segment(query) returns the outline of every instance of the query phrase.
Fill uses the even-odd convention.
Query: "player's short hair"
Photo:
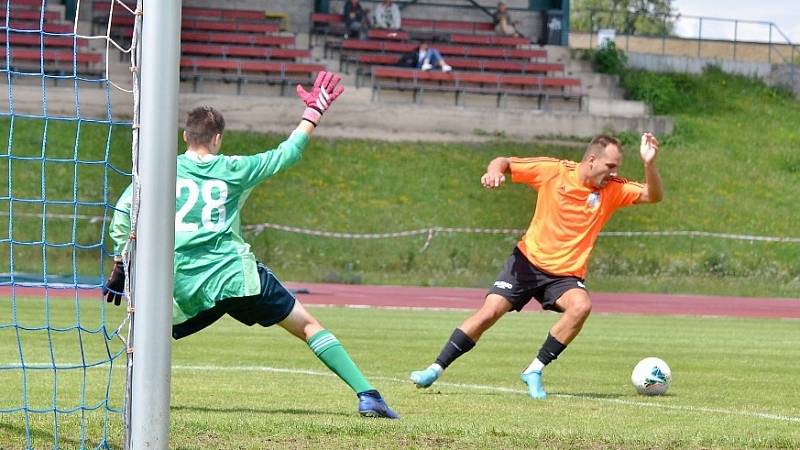
[[[193,109],[188,113],[185,126],[185,130],[187,137],[187,144],[192,145],[209,145],[216,134],[224,134],[225,122],[223,115],[213,107],[205,105]]]
[[[614,145],[618,148],[621,154],[623,148],[621,142],[617,139],[608,135],[600,134],[593,139],[588,146],[583,156],[584,161],[588,159],[592,155],[596,156],[604,152],[607,146]]]

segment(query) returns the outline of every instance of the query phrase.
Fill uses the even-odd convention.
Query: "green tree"
[[[672,0],[574,0],[571,9],[571,29],[575,31],[593,32],[601,28],[612,28],[623,34],[655,35],[659,36],[672,33],[676,17],[672,5]]]

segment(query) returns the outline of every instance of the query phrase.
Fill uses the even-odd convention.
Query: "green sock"
[[[359,393],[374,389],[368,382],[337,338],[330,332],[326,330],[321,330],[310,338],[307,343],[316,356],[332,371],[351,387],[354,392]]]

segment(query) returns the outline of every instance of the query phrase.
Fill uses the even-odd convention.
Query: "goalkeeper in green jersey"
[[[250,193],[259,183],[299,160],[311,134],[327,108],[343,91],[339,76],[329,72],[320,72],[310,93],[298,85],[297,93],[306,105],[301,122],[291,135],[275,149],[250,156],[227,156],[219,154],[225,125],[223,116],[211,107],[198,107],[189,112],[183,134],[188,149],[177,160],[173,309],[172,338],[179,339],[200,331],[226,314],[249,326],[256,324],[266,327],[277,324],[293,335],[304,340],[319,359],[355,391],[360,415],[372,417],[398,418],[363,375],[337,338],[317,321],[276,277],[269,268],[258,261],[242,237],[239,211]],[[124,271],[121,255],[130,233],[131,185],[118,201],[109,232],[114,242],[115,266],[104,287],[107,301],[119,304],[124,288]]]

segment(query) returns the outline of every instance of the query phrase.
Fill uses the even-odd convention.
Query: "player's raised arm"
[[[307,105],[302,117],[301,122],[296,129],[310,136],[315,128],[319,123],[324,113],[336,99],[344,90],[344,86],[340,85],[341,77],[333,72],[320,71],[317,76],[312,88],[310,92],[305,90],[299,83],[296,87],[296,92],[299,98]]]
[[[492,160],[489,164],[485,173],[481,178],[481,184],[485,187],[491,189],[497,188],[505,182],[505,173],[509,170],[510,164],[509,158],[505,157],[499,157]]]
[[[655,165],[655,161],[659,148],[658,142],[654,135],[650,133],[644,133],[641,138],[640,155],[644,165],[645,177],[645,185],[639,198],[635,203],[639,204],[646,203],[656,203],[662,200],[663,196],[663,189],[660,175]]]
[[[266,151],[257,155],[244,158],[239,158],[227,168],[239,174],[245,185],[250,186],[281,171],[297,162],[300,158],[309,138],[320,121],[325,112],[345,89],[340,85],[341,77],[332,72],[320,71],[310,91],[306,91],[300,83],[296,87],[297,96],[303,101],[306,106],[299,124],[289,137],[275,149]]]

